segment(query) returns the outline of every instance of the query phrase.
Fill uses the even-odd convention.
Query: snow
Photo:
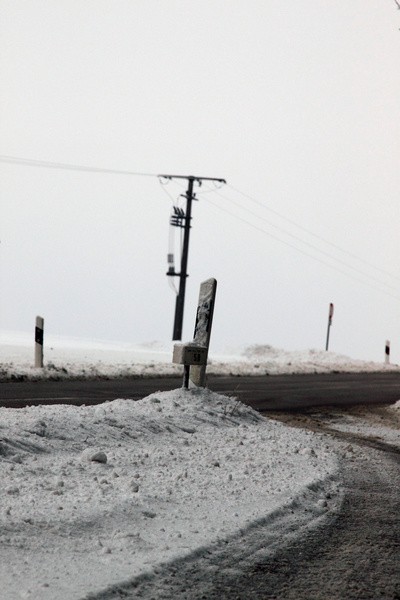
[[[8,600],[16,598],[69,599],[81,598],[153,570],[159,565],[219,543],[274,513],[279,508],[291,513],[296,502],[307,501],[307,518],[310,523],[323,518],[339,500],[338,461],[322,437],[291,429],[262,416],[234,399],[199,389],[179,390],[154,394],[137,402],[121,399],[95,407],[43,406],[20,409],[0,409],[0,463],[1,475],[0,578]],[[277,544],[284,532],[283,525],[275,533]]]
[[[265,527],[268,531],[268,544],[262,551],[272,553],[291,536],[302,535],[310,528],[323,525],[339,508],[342,500],[341,463],[347,453],[327,436],[287,426],[261,415],[232,397],[222,396],[204,388],[155,393],[141,400],[119,399],[97,406],[33,406],[20,409],[0,408],[0,577],[3,597],[8,599],[72,600],[99,597],[106,590],[110,591],[144,576],[153,577],[162,566],[186,557],[199,558],[237,538],[241,552],[249,530],[255,535],[263,528],[262,546],[266,546]],[[94,372],[121,373],[122,367],[136,369],[145,366],[150,355],[155,373],[161,373],[163,368],[156,358],[166,352],[155,343],[140,349],[76,344],[54,344],[54,361],[66,370],[65,376]],[[267,367],[303,369],[310,359],[311,353],[285,353],[265,346],[250,348],[237,364],[250,369],[256,359]],[[6,346],[10,362],[4,369],[7,378],[16,373],[34,377],[25,341],[10,337]],[[314,368],[336,370],[341,358],[314,353]],[[352,416],[347,425],[368,433],[368,425]],[[400,415],[400,402],[387,409],[388,420]],[[379,434],[394,440],[396,431],[385,424]],[[120,356],[119,367],[112,367],[115,356]],[[342,367],[355,368],[354,363],[343,361]],[[151,595],[162,600],[162,589]],[[218,568],[218,554],[216,550],[214,567]],[[44,376],[49,376],[51,368],[47,365]],[[220,362],[232,368],[233,361]]]
[[[34,347],[32,336],[25,333],[0,331],[0,380],[15,379],[53,379],[109,377],[149,376],[153,377],[182,374],[182,367],[172,363],[173,345],[155,341],[143,344],[127,344],[59,337],[45,334],[44,361],[44,369],[35,369],[33,365]],[[207,369],[207,373],[223,375],[268,375],[307,373],[400,371],[400,366],[352,359],[335,353],[312,349],[299,351],[287,351],[267,345],[252,345],[248,347],[214,353],[211,347]]]
[[[335,419],[334,412],[329,423],[331,427],[338,431],[347,432],[369,438],[393,446],[400,447],[400,400],[394,404],[381,407],[375,407],[374,411],[364,414],[364,411],[355,407],[351,414],[341,414]]]

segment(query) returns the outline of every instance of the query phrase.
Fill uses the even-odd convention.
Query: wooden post
[[[44,329],[44,319],[39,316],[36,317],[35,336],[35,355],[34,366],[37,368],[43,368],[43,351]]]
[[[193,341],[195,345],[206,347],[207,356],[209,347],[212,325],[217,283],[216,279],[211,278],[201,283]],[[190,379],[196,386],[205,387],[206,379],[206,365],[192,365],[190,371]]]

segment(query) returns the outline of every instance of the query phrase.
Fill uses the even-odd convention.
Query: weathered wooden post
[[[217,282],[213,277],[201,283],[200,288],[198,304],[193,341],[196,345],[207,348],[207,357],[209,348],[214,310]],[[193,366],[190,371],[190,379],[196,386],[205,387],[206,381],[206,362],[204,365]]]
[[[36,317],[35,336],[35,353],[34,366],[37,368],[43,368],[43,352],[44,330],[44,319],[39,316]]]

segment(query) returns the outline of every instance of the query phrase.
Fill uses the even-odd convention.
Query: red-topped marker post
[[[334,304],[332,303],[330,303],[329,308],[328,325],[327,330],[326,347],[326,351],[328,351],[329,346],[330,328],[331,328],[334,311]]]

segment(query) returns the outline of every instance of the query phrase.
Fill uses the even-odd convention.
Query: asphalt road
[[[393,403],[400,399],[400,373],[328,374],[236,377],[238,376],[209,376],[207,385],[211,390],[228,395],[237,397],[243,402],[260,411],[277,410],[300,410],[305,407],[334,405],[339,406],[358,404],[378,404]],[[140,399],[154,392],[175,389],[182,386],[182,379],[174,377],[154,378],[100,379],[93,380],[25,381],[0,382],[0,406],[17,408],[29,405],[46,404],[96,404],[120,398]]]

